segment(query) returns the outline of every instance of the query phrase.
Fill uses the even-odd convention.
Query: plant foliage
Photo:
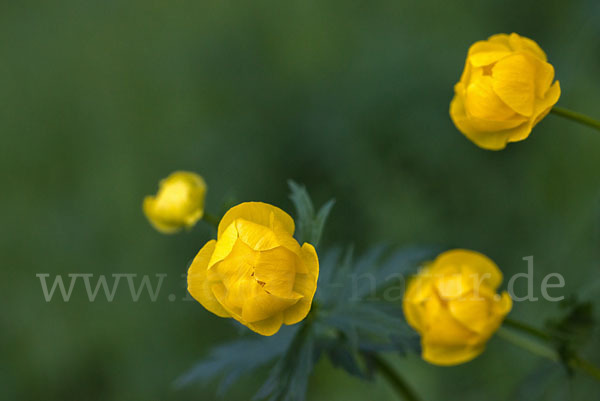
[[[352,248],[335,248],[320,253],[320,274],[318,287],[311,313],[304,321],[294,326],[284,328],[272,337],[245,337],[217,347],[175,382],[177,386],[184,386],[194,382],[209,382],[220,378],[219,392],[223,393],[242,376],[268,364],[273,365],[267,378],[252,400],[285,401],[301,401],[305,399],[310,375],[321,356],[326,356],[334,366],[341,368],[353,375],[365,379],[372,377],[368,365],[362,356],[379,351],[393,351],[403,353],[419,350],[418,337],[405,323],[400,303],[406,277],[415,272],[423,262],[432,258],[438,249],[421,247],[409,247],[393,251],[387,246],[379,245],[370,249],[363,255],[355,260]],[[330,200],[316,212],[306,189],[290,180],[291,198],[296,207],[297,239],[316,245],[320,240],[327,217],[334,203]]]

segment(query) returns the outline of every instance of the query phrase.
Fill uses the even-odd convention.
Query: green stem
[[[555,106],[551,110],[552,113],[588,126],[596,129],[600,131],[600,121],[594,119],[588,116],[581,113]]]
[[[518,321],[509,318],[505,318],[504,325],[511,327],[518,330],[524,331],[534,336],[546,341],[550,341],[552,337],[548,334],[541,330]]]
[[[594,365],[587,361],[581,358],[577,354],[569,360],[569,366],[573,368],[578,368],[599,381],[600,381],[600,369]]]
[[[376,354],[371,354],[370,357],[381,374],[395,390],[401,398],[407,401],[419,401],[421,400],[406,382],[384,358]]]
[[[560,360],[560,356],[557,351],[543,343],[524,336],[516,331],[508,329],[504,327],[500,327],[497,332],[498,336],[509,342],[534,354],[548,359],[558,363]]]
[[[565,359],[562,358],[560,353],[551,345],[555,339],[550,335],[536,328],[521,322],[510,319],[505,319],[504,324],[511,328],[500,327],[497,333],[500,337],[509,342],[532,353],[555,362],[565,361],[569,368],[578,369],[599,381],[600,381],[600,369],[591,363],[574,353]],[[537,340],[530,338],[534,336]]]
[[[205,212],[203,216],[203,220],[210,224],[216,228],[218,228],[219,223],[220,221],[218,217],[209,213],[207,213]]]

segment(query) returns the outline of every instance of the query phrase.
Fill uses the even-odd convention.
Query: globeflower
[[[278,207],[259,202],[246,202],[231,208],[219,223],[217,240],[211,240],[200,250],[189,268],[187,281],[189,293],[209,311],[221,317],[233,318],[257,333],[267,336],[275,334],[283,324],[292,325],[304,319],[309,312],[316,289],[319,272],[319,263],[316,251],[312,245],[305,243],[301,246],[293,237],[295,227],[293,219]]]
[[[182,227],[191,228],[203,216],[206,188],[205,182],[201,176],[191,172],[177,171],[160,181],[158,193],[154,196],[148,196],[144,199],[143,206],[143,210],[150,223],[160,232],[168,234],[179,231]]]
[[[469,139],[482,149],[499,150],[504,148],[508,142],[514,142],[526,139],[534,126],[546,116],[559,99],[561,91],[558,80],[554,82],[554,67],[548,63],[546,53],[532,40],[514,33],[493,35],[488,40],[475,42],[469,49],[463,73],[459,81],[454,88],[455,95],[450,105],[450,115],[456,127]]]
[[[484,351],[486,343],[498,328],[512,307],[512,301],[508,293],[497,294],[496,290],[502,282],[502,274],[494,262],[482,254],[470,250],[456,249],[442,253],[431,263],[422,270],[409,282],[403,301],[403,309],[407,322],[421,335],[422,359],[436,365],[456,365],[472,360]]]

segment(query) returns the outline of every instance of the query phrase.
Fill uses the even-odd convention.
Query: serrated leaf
[[[403,318],[400,307],[393,309],[390,305],[371,303],[350,303],[337,308],[328,316],[324,318],[325,323],[337,328],[346,336],[351,343],[361,350],[388,349],[404,352],[415,350],[415,333],[408,327]]]
[[[253,400],[260,400],[267,399],[270,401],[304,401],[306,394],[309,379],[315,364],[318,358],[316,354],[314,331],[309,323],[304,323],[301,328],[297,333],[285,354],[272,369],[267,380],[253,398]]]
[[[324,302],[330,285],[335,279],[339,261],[342,253],[342,249],[338,247],[329,250],[319,255],[319,277],[317,291],[315,296],[320,302]]]
[[[316,246],[320,243],[321,237],[328,217],[332,209],[335,204],[335,200],[333,199],[328,201],[320,208],[315,217],[311,229],[311,237],[312,242],[309,242],[315,246]]]
[[[339,249],[326,253],[324,259],[324,263],[321,264],[319,281],[315,297],[319,303],[326,308],[334,305],[336,301],[342,298],[345,292],[345,287],[348,283],[347,281],[352,272],[353,247],[348,247],[344,253]]]
[[[305,187],[300,185],[290,179],[288,183],[291,192],[289,196],[293,203],[296,209],[296,234],[299,238],[299,242],[304,242],[310,233],[310,227],[314,214],[314,207],[311,199]]]
[[[187,372],[181,376],[175,381],[174,385],[179,388],[186,386],[197,381],[205,383],[223,377],[218,390],[222,393],[241,376],[267,364],[277,357],[284,354],[289,346],[297,329],[293,326],[283,328],[276,335],[269,337],[258,336],[250,338],[243,338],[215,347],[207,357],[199,362]]]
[[[323,275],[320,279],[317,295],[317,299],[326,306],[350,302],[354,302],[374,296],[391,285],[399,285],[400,293],[408,277],[416,272],[425,261],[433,259],[440,249],[436,247],[415,246],[402,248],[389,252],[386,245],[377,245],[370,249],[354,263],[352,259],[352,248],[347,249],[343,259],[339,260],[341,252],[337,249],[325,254],[322,266]],[[337,264],[334,260],[336,256],[338,259]]]
[[[339,338],[330,338],[319,341],[319,346],[328,357],[334,367],[343,369],[348,373],[354,376],[364,379],[368,377],[361,367],[357,359],[356,351],[349,342]]]
[[[315,364],[322,353],[327,354],[334,365],[342,368],[354,375],[367,378],[356,357],[364,352],[381,352],[386,351],[405,352],[419,349],[418,337],[404,322],[401,306],[389,303],[369,302],[367,298],[390,284],[389,275],[395,273],[408,274],[414,272],[421,263],[433,255],[433,248],[407,248],[390,252],[386,246],[381,245],[371,249],[354,263],[352,246],[344,252],[339,247],[320,255],[320,278],[315,298],[316,304],[310,317],[299,325],[284,328],[275,336],[243,339],[215,348],[208,357],[179,379],[176,384],[181,386],[194,381],[208,381],[221,377],[219,392],[223,392],[241,376],[278,358],[266,381],[255,396],[254,400],[283,401],[304,401],[310,376]],[[297,192],[298,216],[309,216],[313,211],[310,199],[304,190],[304,194]],[[370,274],[373,282],[367,285],[356,278],[363,274]],[[318,219],[321,225],[331,207],[329,203]],[[291,188],[299,191],[297,184],[290,183]],[[302,230],[312,229],[305,223]]]
[[[312,201],[305,187],[289,179],[288,184],[290,188],[290,197],[296,209],[296,238],[301,244],[307,242],[316,247],[318,247],[327,218],[335,202],[333,199],[327,202],[315,214],[315,209]]]
[[[376,293],[389,285],[396,283],[405,283],[407,279],[419,269],[426,261],[431,260],[441,251],[438,247],[415,246],[409,246],[393,251],[374,272],[375,276],[375,287],[372,293]],[[364,297],[371,295],[368,290],[357,293],[357,297]]]
[[[389,252],[387,246],[381,245],[371,248],[354,262],[351,246],[344,254],[338,249],[325,253],[323,268],[327,269],[324,282],[320,282],[316,297],[319,304],[318,320],[325,326],[339,331],[353,348],[363,351],[394,351],[398,352],[419,351],[420,347],[418,336],[406,323],[399,302],[402,297],[406,277],[415,272],[425,261],[434,257],[438,249],[430,247],[409,247]],[[391,299],[389,290],[395,290],[395,299]],[[391,288],[391,284],[398,284],[398,289]],[[384,294],[375,295],[385,289]]]
[[[547,325],[551,330],[553,335],[565,344],[562,345],[569,348],[578,346],[584,344],[589,338],[595,324],[593,305],[591,302],[580,302],[575,297],[562,302],[561,306],[565,311],[561,319],[548,321]]]

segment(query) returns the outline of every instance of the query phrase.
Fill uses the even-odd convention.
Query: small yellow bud
[[[154,196],[148,196],[144,199],[143,206],[143,210],[150,223],[160,232],[169,234],[179,231],[182,227],[191,228],[204,215],[204,205],[206,189],[206,184],[202,177],[194,173],[182,171],[178,171],[173,173],[166,178],[160,181],[158,193]]]
[[[457,365],[471,360],[483,352],[487,342],[501,324],[504,318],[512,308],[512,301],[508,293],[497,294],[496,290],[502,281],[502,274],[494,262],[481,253],[467,250],[456,249],[442,253],[429,265],[418,273],[409,283],[403,301],[403,309],[407,322],[421,335],[422,355],[424,360],[437,365]]]
[[[554,80],[554,67],[548,63],[546,53],[532,40],[514,33],[493,35],[488,40],[475,42],[469,49],[465,67],[459,82],[454,87],[455,95],[450,105],[450,115],[455,125],[462,133],[479,147],[491,150],[499,150],[505,148],[507,143],[526,139],[535,125],[546,116],[559,99],[561,93],[559,82]]]
[[[314,247],[306,242],[301,247],[293,237],[295,227],[293,219],[279,208],[261,202],[246,202],[231,208],[223,217],[218,228],[218,239],[210,241],[199,251],[188,271],[188,292],[209,311],[221,317],[233,318],[259,334],[267,336],[275,334],[283,324],[292,325],[304,319],[310,310],[317,285],[319,270],[318,258]]]

